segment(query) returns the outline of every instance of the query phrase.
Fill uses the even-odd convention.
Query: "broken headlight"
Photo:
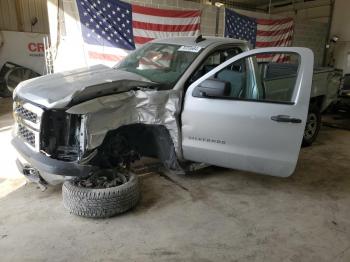
[[[77,161],[82,157],[84,149],[84,133],[81,126],[82,120],[84,116],[72,114],[69,114],[64,111],[56,110],[50,110],[45,112],[42,122],[41,137],[41,150],[52,158],[64,161]]]

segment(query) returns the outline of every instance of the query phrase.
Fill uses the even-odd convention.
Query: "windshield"
[[[144,77],[160,85],[160,89],[171,89],[188,67],[200,53],[201,48],[196,46],[184,46],[168,44],[151,43],[146,45],[130,54],[119,64],[115,68],[126,71],[135,73]]]

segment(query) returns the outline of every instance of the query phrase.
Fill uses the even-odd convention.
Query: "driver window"
[[[300,58],[297,54],[289,53],[264,53],[244,58],[234,62],[217,72],[206,80],[203,81],[194,92],[194,96],[222,98],[263,101],[269,102],[292,103],[298,71]]]
[[[227,96],[229,97],[236,98],[240,98],[247,97],[247,81],[248,81],[246,73],[247,69],[246,68],[247,64],[245,59],[242,59],[228,66],[214,75],[214,79],[217,79],[228,83],[230,87],[230,91]]]
[[[242,52],[241,48],[235,47],[234,48],[222,50],[218,50],[210,54],[193,74],[189,82],[192,83],[219,65],[238,54]]]

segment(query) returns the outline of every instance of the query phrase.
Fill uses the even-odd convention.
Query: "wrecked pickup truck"
[[[13,144],[18,152],[18,167],[26,175],[37,181],[53,184],[77,177],[84,178],[97,170],[119,166],[127,167],[134,161],[144,156],[158,158],[167,169],[183,172],[194,169],[202,163],[270,175],[284,177],[291,175],[295,168],[301,144],[310,145],[316,138],[320,125],[320,112],[333,102],[338,90],[337,77],[331,69],[313,70],[313,52],[306,48],[266,48],[250,50],[247,42],[228,38],[181,37],[153,41],[136,50],[113,68],[98,66],[45,76],[23,82],[14,91],[14,110],[15,122]],[[313,73],[315,83],[311,89]]]

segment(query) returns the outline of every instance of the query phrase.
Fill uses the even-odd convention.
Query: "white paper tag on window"
[[[198,53],[202,48],[199,46],[181,46],[178,50],[178,51],[191,52]]]

